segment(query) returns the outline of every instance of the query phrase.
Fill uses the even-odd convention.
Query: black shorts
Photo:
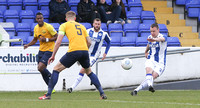
[[[47,67],[48,59],[51,57],[52,53],[53,52],[48,51],[39,51],[38,54],[38,63],[41,62],[45,64]]]
[[[67,68],[71,67],[74,63],[78,61],[81,65],[84,69],[85,67],[85,69],[90,67],[90,63],[88,51],[75,51],[71,52],[67,52],[60,60],[61,65],[62,64]]]

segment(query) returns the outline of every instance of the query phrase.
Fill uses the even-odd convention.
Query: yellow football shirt
[[[49,24],[44,22],[44,25],[41,27],[40,28],[38,24],[37,24],[34,29],[34,37],[37,37],[38,38],[40,42],[40,46],[39,50],[42,51],[48,51],[53,52],[54,47],[55,43],[54,41],[48,42],[44,42],[40,41],[40,37],[50,38],[54,37],[54,36],[57,32],[53,27],[53,26]]]
[[[69,41],[69,48],[68,52],[77,51],[82,51],[80,50],[84,51],[84,50],[88,51],[88,48],[86,38],[86,37],[90,36],[87,33],[86,28],[82,25],[81,24],[74,21],[68,21],[70,22],[66,22],[62,24],[59,28],[59,34],[61,34],[66,35]]]

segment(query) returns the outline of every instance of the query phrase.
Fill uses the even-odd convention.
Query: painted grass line
[[[48,101],[60,102],[73,101],[82,101],[89,102],[87,101],[92,102],[90,101],[101,102],[103,101],[108,102],[123,103],[129,103],[144,104],[160,104],[175,105],[181,105],[196,106],[200,106],[200,104],[187,103],[183,103],[169,102],[152,102],[138,101],[128,101],[114,100],[44,100],[30,99],[25,99],[27,100],[21,99],[16,99],[18,100],[12,99],[0,99],[0,102],[13,102],[11,101],[17,102],[15,101],[22,102],[38,102],[45,101],[43,102]]]
[[[144,103],[151,104],[162,104],[175,105],[183,105],[196,106],[200,106],[200,104],[187,103],[183,103],[169,102],[152,102],[138,101],[127,101],[113,100],[104,100],[110,102],[123,103],[135,103],[146,104]]]

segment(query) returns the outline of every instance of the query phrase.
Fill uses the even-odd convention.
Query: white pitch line
[[[185,105],[196,106],[200,106],[200,104],[186,103],[182,103],[168,102],[152,102],[138,101],[127,101],[113,100],[106,100],[104,101],[112,102],[125,103],[138,103],[145,104],[143,103],[154,104],[165,104],[178,105]]]
[[[138,104],[136,103],[141,104],[146,104],[144,103],[151,104],[160,104],[175,105],[183,105],[196,106],[200,106],[200,104],[187,103],[183,103],[169,102],[152,102],[138,101],[127,101],[113,100],[52,100],[52,101],[56,102],[60,102],[73,101],[88,101],[92,102],[90,101],[102,102],[103,101],[108,102],[123,103],[134,103]],[[44,100],[30,99],[22,100],[24,99],[16,99],[18,100],[12,99],[0,99],[0,103],[2,101],[6,102],[4,101],[13,101],[17,102],[15,101],[27,102],[31,102],[32,100],[32,102],[51,101],[51,100]]]

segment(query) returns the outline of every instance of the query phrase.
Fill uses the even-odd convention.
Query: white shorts
[[[99,58],[94,57],[90,57],[90,66],[92,67],[97,60]]]
[[[161,76],[165,69],[165,68],[164,64],[161,64],[157,62],[150,59],[148,59],[145,63],[145,68],[148,67],[152,68],[154,72],[158,73],[159,76]]]

